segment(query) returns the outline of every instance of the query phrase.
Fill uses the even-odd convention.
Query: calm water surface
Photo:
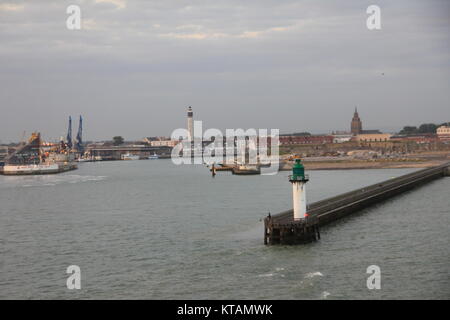
[[[449,244],[450,178],[443,178],[347,218],[321,230],[322,239],[318,242],[302,246],[264,246],[262,218],[269,212],[274,213],[291,208],[291,187],[285,171],[273,176],[233,176],[228,173],[219,173],[214,180],[203,166],[173,166],[170,160],[81,163],[78,170],[58,175],[26,177],[0,177],[0,299],[49,299],[286,299],[419,299],[450,299]],[[311,171],[307,194],[310,202],[413,171],[407,168],[381,170]],[[81,290],[67,290],[66,285],[66,267],[74,264],[81,267]],[[381,290],[367,290],[367,266],[374,264],[381,268],[382,277]]]

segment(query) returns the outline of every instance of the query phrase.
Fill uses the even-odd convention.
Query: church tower
[[[351,123],[351,133],[354,135],[360,134],[362,131],[362,123],[359,117],[356,106],[355,109],[355,110]]]

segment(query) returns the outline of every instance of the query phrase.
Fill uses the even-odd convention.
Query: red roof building
[[[279,138],[280,145],[288,145],[309,144],[322,144],[333,143],[333,136],[329,135],[316,135],[306,136],[284,135],[280,135]]]

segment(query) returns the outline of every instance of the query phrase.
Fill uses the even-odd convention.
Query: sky
[[[380,129],[387,132],[396,131],[407,125],[450,122],[450,1],[386,0],[244,0],[185,1],[119,0],[0,0],[0,144],[21,140],[24,132],[40,131],[45,140],[54,140],[66,134],[68,115],[73,117],[75,136],[79,114],[84,117],[84,140],[104,140],[120,134],[127,140],[137,140],[149,136],[170,136],[173,130],[186,126],[186,112],[189,105],[193,107],[195,120],[203,120],[203,128],[279,129],[281,133],[297,132],[328,133],[334,130],[349,130],[355,105],[363,122],[363,129]],[[381,10],[381,30],[369,30],[366,25],[368,5],[377,4]],[[68,30],[66,7],[75,4],[81,8],[81,30]]]

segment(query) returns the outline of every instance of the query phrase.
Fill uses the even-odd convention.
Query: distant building
[[[287,145],[310,144],[322,144],[333,143],[333,136],[331,135],[321,135],[313,136],[315,135],[308,136],[304,136],[284,135],[280,135],[279,137],[279,141],[280,145],[284,146]]]
[[[446,126],[444,125],[437,128],[437,135],[439,139],[439,140],[444,141],[450,141],[450,126]]]
[[[372,129],[374,130],[363,130],[362,129],[361,134],[379,134],[383,133],[381,131],[377,129]]]
[[[355,110],[351,123],[351,133],[352,135],[365,134],[381,134],[381,131],[377,129],[369,130],[363,130],[362,127],[362,122],[357,111],[357,109],[355,106]]]
[[[168,147],[172,147],[176,146],[179,142],[178,140],[159,140],[157,141],[151,141],[150,145],[153,147],[164,147],[162,146]]]
[[[335,130],[337,131],[332,131],[332,133],[330,134],[335,135],[351,135],[351,132],[347,131],[339,130]]]
[[[360,134],[356,135],[355,140],[359,142],[382,142],[389,141],[392,135],[387,133],[381,133],[379,134]]]
[[[146,144],[150,144],[152,141],[156,141],[161,140],[162,137],[147,137],[143,139],[143,142],[148,143]]]
[[[170,138],[164,137],[148,137],[143,139],[144,142],[153,147],[173,147],[179,143],[179,141],[177,140],[171,140]]]
[[[357,109],[355,106],[355,110],[351,123],[351,132],[353,135],[357,135],[361,133],[362,133],[362,122],[357,111]]]
[[[333,134],[333,143],[342,143],[347,142],[351,140],[353,136],[354,135],[346,133],[348,134],[343,133],[341,134],[335,134],[337,133]]]
[[[399,135],[391,136],[391,141],[416,142],[415,143],[421,144],[438,142],[437,141],[439,140],[437,135],[432,133],[422,133],[424,134],[404,135]]]
[[[165,137],[161,136],[157,137],[156,136],[154,137],[147,137],[142,140],[145,143],[149,145],[154,146],[153,142],[155,142],[155,144],[159,146],[162,145],[169,144],[171,144],[166,141],[172,141],[169,137]],[[165,142],[165,144],[163,143],[160,142]]]

